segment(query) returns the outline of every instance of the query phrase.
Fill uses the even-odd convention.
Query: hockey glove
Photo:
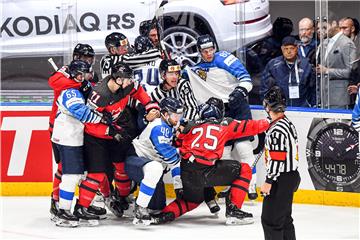
[[[100,113],[102,113],[102,117],[101,122],[102,123],[109,126],[111,125],[113,121],[111,113],[110,113],[106,111],[102,112]]]
[[[182,199],[184,194],[183,188],[178,188],[180,189],[175,189],[176,199]]]
[[[112,137],[114,137],[112,138],[118,142],[121,142],[130,141],[131,143],[131,139],[122,128],[111,125],[111,126],[108,127],[108,135]]]
[[[239,105],[245,100],[248,95],[248,93],[246,89],[242,87],[238,86],[233,91],[229,96],[229,107],[231,108],[235,108]]]
[[[82,94],[85,100],[87,99],[90,94],[92,90],[92,86],[90,82],[86,80],[84,80],[81,84],[80,88],[79,89],[79,90]]]

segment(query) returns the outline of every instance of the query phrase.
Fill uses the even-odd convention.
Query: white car
[[[196,38],[202,34],[211,34],[216,40],[219,49],[227,50],[232,52],[242,46],[260,39],[270,32],[272,27],[269,12],[269,0],[167,0],[163,1],[157,0],[105,0],[99,1],[77,0],[24,0],[14,1],[0,0],[4,10],[2,15],[0,53],[0,58],[50,56],[63,56],[71,54],[74,46],[78,42],[91,44],[98,55],[106,52],[104,41],[105,37],[112,32],[117,31],[124,33],[132,43],[139,34],[138,30],[140,22],[151,19],[156,15],[162,25],[162,37],[166,47],[171,51],[171,56],[180,62],[196,63],[199,59],[196,49]]]

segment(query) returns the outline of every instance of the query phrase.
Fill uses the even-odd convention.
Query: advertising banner
[[[325,193],[332,194],[337,192],[360,193],[360,162],[358,133],[350,125],[351,111],[331,112],[314,109],[310,111],[289,109],[286,114],[296,127],[299,138],[299,169],[301,180],[299,191],[305,191],[304,197],[308,197],[313,193],[319,192],[317,196],[320,202],[325,202]],[[28,187],[27,194],[32,195],[39,194],[39,185],[46,189],[41,192],[50,192],[53,173],[56,169],[53,159],[48,129],[48,123],[51,106],[42,107],[36,106],[17,106],[7,107],[1,106],[0,128],[1,132],[1,177],[2,195],[11,195],[21,191],[22,187],[32,184],[32,188]],[[263,155],[256,165],[258,188],[265,178],[265,169]],[[254,119],[266,118],[266,114],[261,107],[253,107],[252,111]],[[171,185],[171,177],[165,175],[165,182]],[[333,195],[332,200],[341,200],[338,195]],[[354,200],[359,194],[349,196]],[[257,140],[253,142],[255,148]],[[19,189],[9,189],[15,187]],[[32,189],[36,190],[33,194]]]

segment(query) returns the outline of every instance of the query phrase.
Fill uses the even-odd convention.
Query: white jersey
[[[170,126],[160,118],[158,118],[151,122],[150,122],[140,135],[140,136],[132,141],[133,145],[138,156],[162,163],[165,169],[169,164],[171,170],[171,174],[173,179],[175,188],[181,188],[182,186],[180,175],[180,156],[176,148],[172,146],[173,136],[173,127]]]
[[[134,69],[134,76],[135,80],[139,82],[141,86],[145,89],[146,92],[150,95],[153,90],[164,81],[161,77],[159,69],[160,62],[163,60],[159,58],[155,61],[153,61],[149,63],[144,66]]]
[[[222,51],[216,53],[212,62],[203,62],[192,68],[187,67],[187,71],[194,93],[196,99],[201,103],[206,102],[210,97],[214,97],[222,99],[224,103],[228,103],[229,99],[229,96],[237,86],[244,87],[249,93],[253,86],[253,85],[249,74],[238,58],[227,52]]]
[[[62,91],[57,100],[58,110],[54,123],[54,125],[51,140],[54,143],[66,146],[82,146],[83,142],[84,122],[94,123],[98,123],[101,119],[101,115],[96,113],[90,109],[85,105],[85,101],[80,91],[76,89],[68,89],[63,91]]]

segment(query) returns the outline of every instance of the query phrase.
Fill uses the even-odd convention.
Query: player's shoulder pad
[[[106,77],[94,87],[92,94],[91,92],[91,96],[93,96],[98,95],[95,97],[90,97],[90,102],[98,107],[105,107],[111,104],[112,100],[112,94],[108,88],[107,84],[111,76],[108,76]],[[96,102],[92,101],[95,100],[96,100]]]

